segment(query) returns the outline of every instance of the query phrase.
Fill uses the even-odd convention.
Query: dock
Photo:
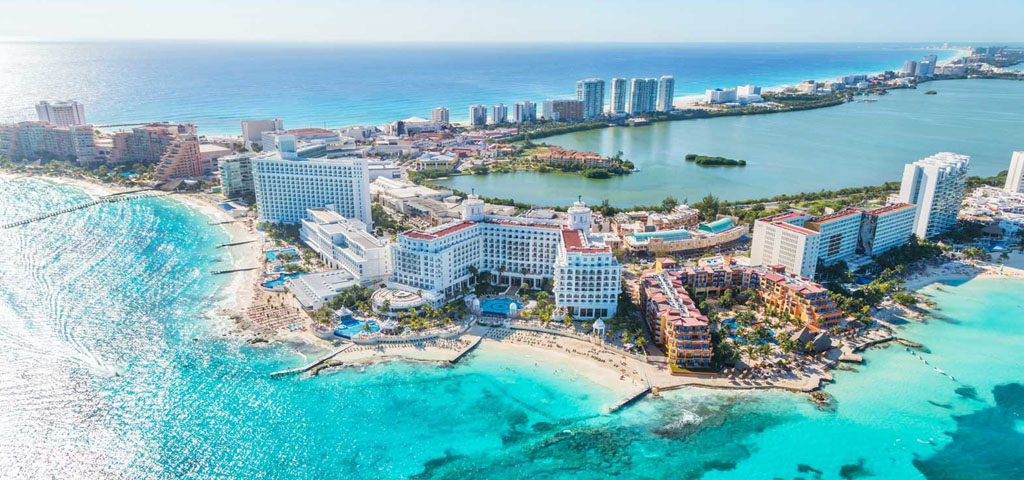
[[[277,378],[292,375],[304,373],[309,371],[324,363],[350,348],[354,347],[355,343],[348,343],[330,353],[318,360],[307,365],[290,369],[273,372],[270,374],[271,378]]]
[[[453,358],[449,361],[452,365],[457,363],[480,344],[487,332],[479,336],[468,346],[460,352]]]
[[[216,245],[217,248],[221,248],[241,245],[251,243],[257,241],[253,239],[249,240],[239,241],[238,242],[224,243]]]
[[[651,392],[651,386],[646,386],[638,391],[626,397],[611,407],[609,409],[608,413],[614,413],[634,403]]]
[[[53,211],[33,217],[10,223],[0,225],[0,229],[8,229],[29,224],[50,218],[87,208],[105,203],[113,203],[169,195],[172,193],[164,192],[149,192],[145,193],[139,193],[125,192],[118,196],[112,195],[99,198],[95,200]]]
[[[249,267],[245,268],[241,268],[222,270],[217,270],[211,271],[211,274],[214,275],[226,274],[239,272],[246,271],[258,270],[260,267]]]

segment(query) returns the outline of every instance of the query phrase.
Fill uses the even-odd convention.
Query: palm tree
[[[478,274],[479,274],[479,270],[475,266],[471,265],[467,267],[467,269],[470,274],[474,284],[476,283]]]
[[[500,267],[499,265],[498,272],[499,272],[497,282],[500,284],[502,281],[502,276],[506,270],[506,269],[505,265],[501,265]],[[510,281],[510,286],[511,284],[511,279]]]

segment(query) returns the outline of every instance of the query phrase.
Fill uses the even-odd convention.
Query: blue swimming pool
[[[517,311],[521,311],[523,306],[521,303],[513,299],[507,298],[494,298],[486,300],[481,303],[481,311],[485,314],[508,315],[511,305],[516,305]]]
[[[298,251],[292,247],[287,249],[271,250],[265,253],[267,261],[279,261],[279,255],[292,255],[298,257]]]
[[[284,284],[288,280],[302,275],[301,271],[294,273],[286,273],[282,274],[276,279],[263,283],[262,285],[267,288],[273,288]]]
[[[369,333],[374,333],[380,331],[380,327],[375,321],[364,321],[348,318],[343,320],[339,328],[335,330],[335,335],[345,338],[350,338]],[[364,326],[368,325],[368,329]]]
[[[235,207],[227,203],[220,203],[219,206],[226,211],[230,211],[235,209]]]
[[[736,329],[736,322],[735,318],[729,318],[720,321],[720,326],[723,328],[728,325],[730,329],[729,337],[741,344],[745,344],[744,340],[737,337],[738,336],[734,333]],[[774,338],[772,338],[767,342],[772,344],[776,344],[779,342]],[[774,337],[775,333],[770,327],[767,331]]]

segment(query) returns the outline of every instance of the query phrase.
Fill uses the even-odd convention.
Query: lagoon
[[[541,205],[568,205],[579,195],[592,204],[607,199],[615,206],[652,205],[670,195],[693,202],[709,193],[731,200],[762,198],[780,194],[880,184],[901,179],[903,165],[941,151],[951,151],[972,156],[971,175],[990,176],[1007,169],[1013,150],[1024,150],[1024,82],[999,80],[955,80],[930,82],[915,90],[895,90],[873,102],[857,102],[814,110],[775,114],[655,123],[645,127],[623,127],[573,133],[539,140],[564,147],[613,155],[619,150],[640,169],[631,175],[604,180],[583,178],[578,175],[525,172],[479,176],[459,176],[436,183],[463,191]],[[746,167],[700,167],[683,159],[687,152],[746,160]],[[923,95],[925,90],[936,90],[938,95]]]

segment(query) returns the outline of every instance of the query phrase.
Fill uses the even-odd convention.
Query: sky
[[[807,0],[300,0],[0,0],[0,41],[180,39],[249,41],[346,42],[869,42],[1024,42],[1024,0],[857,0],[850,2]]]

